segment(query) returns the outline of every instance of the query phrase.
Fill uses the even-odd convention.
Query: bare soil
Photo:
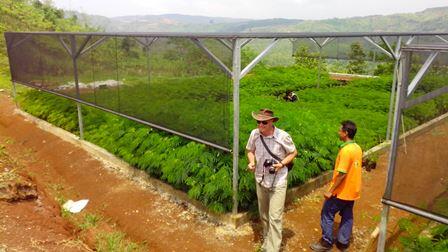
[[[61,217],[60,208],[52,198],[48,196],[41,186],[36,184],[34,180],[27,175],[20,163],[12,159],[0,145],[0,180],[1,196],[0,203],[0,241],[0,251],[4,250],[11,251],[90,251],[90,249],[81,242],[75,238],[75,229],[71,223],[65,219]]]
[[[167,197],[152,190],[143,188],[137,184],[106,169],[104,164],[85,151],[51,134],[40,129],[20,116],[13,113],[14,106],[10,98],[0,94],[0,145],[4,145],[12,160],[22,166],[26,176],[30,177],[37,186],[39,199],[14,203],[0,202],[0,213],[2,217],[0,223],[0,251],[2,246],[20,251],[39,251],[35,246],[60,246],[65,249],[82,250],[93,246],[92,235],[79,234],[67,218],[62,218],[59,205],[54,199],[56,197],[75,200],[90,199],[89,203],[84,211],[104,217],[109,226],[125,233],[130,240],[143,245],[151,251],[255,251],[259,246],[260,241],[258,221],[254,221],[235,230],[212,224],[191,212],[185,205],[172,202]],[[320,211],[323,201],[323,187],[288,206],[284,216],[283,251],[310,251],[309,244],[320,238]],[[352,251],[359,251],[373,245],[369,243],[370,235],[379,222],[381,209],[380,200],[384,192],[387,163],[387,153],[380,156],[376,169],[363,173],[363,185],[362,198],[355,203],[355,218]],[[407,215],[400,211],[392,210],[391,219],[391,230],[398,218]],[[64,251],[58,248],[43,248],[49,251]],[[66,246],[76,244],[73,248]]]

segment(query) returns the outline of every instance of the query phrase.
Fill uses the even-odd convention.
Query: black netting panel
[[[211,61],[206,53],[188,38],[117,37],[87,36],[69,36],[44,35],[6,34],[13,81],[49,90],[79,99],[162,127],[213,143],[225,148],[230,148],[230,137],[231,80],[218,65]],[[213,39],[201,41],[208,49],[230,68],[232,56],[231,51],[221,43]],[[78,88],[76,87],[74,65],[71,55],[79,55],[76,60],[78,81]]]
[[[399,148],[396,156],[397,160],[395,168],[391,200],[419,208],[426,211],[448,217],[448,119],[445,118],[437,123],[426,127],[417,133],[405,138],[402,138],[399,144]],[[402,124],[400,127],[400,132],[414,128],[427,122],[448,112],[448,95],[446,94],[404,110],[404,130]],[[431,92],[435,91],[448,85],[448,70],[447,65],[443,63],[446,59],[448,55],[445,53],[441,53],[431,67],[412,96],[412,99],[423,96]],[[412,80],[428,56],[429,53],[413,52],[412,55],[409,83]]]

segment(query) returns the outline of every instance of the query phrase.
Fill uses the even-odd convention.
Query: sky
[[[74,10],[90,14],[100,15],[110,17],[134,15],[149,15],[174,14],[197,15],[215,17],[224,17],[258,19],[278,18],[301,19],[314,19],[341,18],[360,16],[377,15],[383,15],[399,13],[409,13],[422,11],[427,8],[448,6],[448,0],[51,0],[55,6],[68,10]]]

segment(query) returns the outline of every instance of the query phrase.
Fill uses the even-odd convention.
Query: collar
[[[354,143],[356,142],[354,140],[350,140],[345,142],[344,142],[338,146],[340,147],[338,148],[342,148],[349,144]]]
[[[281,130],[277,129],[278,128],[274,126],[274,131],[272,135],[267,137],[263,136],[264,138],[272,138],[270,137],[278,139],[279,137],[280,131]],[[258,132],[259,136],[262,136],[262,135],[258,129]]]

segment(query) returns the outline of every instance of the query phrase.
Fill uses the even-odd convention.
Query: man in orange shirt
[[[337,248],[342,251],[348,250],[353,224],[353,211],[354,201],[360,198],[362,159],[362,149],[353,140],[357,130],[355,123],[351,121],[345,121],[341,123],[341,127],[338,132],[340,140],[343,141],[336,159],[333,176],[329,190],[324,193],[325,201],[321,213],[321,219],[322,237],[320,241],[311,245],[311,249],[315,251],[327,251],[331,250],[334,243],[336,243]],[[338,212],[342,218],[340,223],[336,242],[334,241],[333,234],[334,217]]]

